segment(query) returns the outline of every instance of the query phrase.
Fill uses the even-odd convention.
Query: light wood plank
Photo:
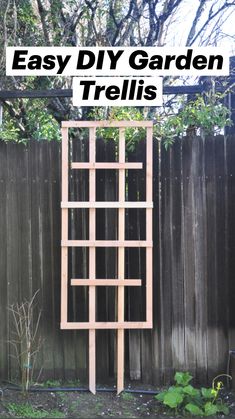
[[[117,332],[117,394],[123,391],[124,387],[124,330],[120,328]],[[118,238],[121,243],[125,241],[125,208],[119,208],[118,213]],[[118,252],[118,276],[123,282],[125,275],[125,247],[119,247]],[[118,322],[124,322],[124,286],[118,288]],[[124,128],[119,128],[119,163],[125,163],[125,132]],[[119,201],[124,202],[125,200],[125,170],[120,168],[119,173]]]
[[[68,202],[61,202],[61,208],[153,208],[153,203],[151,202],[135,201],[127,201],[123,202],[117,201],[98,201],[94,202],[86,201],[70,201]]]
[[[62,247],[61,250],[61,322],[67,322],[68,295],[68,250],[66,247]],[[62,201],[68,201],[69,197],[68,196],[68,128],[62,128]],[[62,212],[61,224],[62,222],[61,231],[62,242],[63,241],[68,239],[68,209],[64,208],[63,207]]]
[[[117,333],[117,394],[120,394],[124,389],[124,329],[122,328],[118,328]],[[118,322],[120,326],[120,324],[122,323]]]
[[[116,128],[123,127],[152,127],[154,122],[150,121],[62,121],[62,127],[70,128],[83,127],[89,127],[87,128],[96,127],[118,127]]]
[[[106,329],[113,330],[118,329],[151,329],[152,327],[152,323],[150,322],[93,322],[95,323],[87,322],[64,322],[66,323],[61,323],[61,329],[76,330],[76,329],[80,330],[101,329],[105,330]]]
[[[89,238],[91,243],[89,250],[89,277],[91,280],[95,280],[96,274],[96,252],[94,244],[96,237],[95,238],[96,224],[96,217],[95,208],[89,208]],[[90,330],[89,333],[89,387],[90,391],[94,394],[96,393],[96,335],[95,330]],[[95,286],[89,286],[89,322],[93,323],[96,319],[96,295]],[[94,163],[96,159],[96,145],[95,128],[90,128],[89,133],[89,159],[90,163]],[[90,202],[95,202],[96,198],[96,174],[95,169],[90,169],[89,174],[89,198]]]
[[[152,189],[153,175],[152,171],[153,161],[153,128],[147,128],[146,151],[146,201],[150,202],[152,199],[153,190]],[[152,322],[152,297],[153,299],[152,290],[153,270],[152,249],[148,247],[146,250],[146,322]],[[146,212],[146,241],[152,241],[152,209],[147,207]]]
[[[61,243],[62,246],[69,247],[152,247],[153,245],[152,241],[133,241],[135,240],[128,241],[128,240],[121,242],[123,241],[105,240],[98,240],[94,241],[90,240],[63,240]]]
[[[142,282],[140,279],[130,279],[132,280],[126,279],[122,280],[114,279],[97,279],[93,280],[89,279],[71,279],[71,285],[74,286],[123,286],[141,286]]]
[[[89,389],[91,393],[96,394],[96,332],[94,327],[90,328],[85,328],[89,330]],[[91,325],[93,324],[89,322],[90,326]]]
[[[142,169],[144,164],[140,163],[128,163],[130,162],[124,163],[107,162],[93,163],[74,162],[72,163],[71,164],[71,168],[74,169],[113,169],[111,170],[124,169],[128,170],[133,169]]]

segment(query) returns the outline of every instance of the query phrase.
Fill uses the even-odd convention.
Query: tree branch
[[[193,44],[196,40],[202,33],[206,28],[210,21],[211,21],[220,13],[227,8],[235,5],[235,1],[231,2],[233,3],[228,3],[226,0],[225,2],[217,11],[213,13],[212,10],[212,6],[209,12],[208,17],[206,21],[198,32],[191,41],[189,45],[189,46],[193,45]]]
[[[49,32],[47,27],[46,16],[47,13],[46,12],[41,1],[42,0],[37,0],[38,10],[40,17],[41,20],[44,37],[45,40],[48,46],[50,46],[51,42],[50,41]]]
[[[200,2],[196,12],[195,17],[193,21],[190,29],[189,32],[186,43],[186,47],[188,44],[189,46],[191,41],[195,35],[196,27],[199,20],[204,10],[205,5],[207,1],[208,0],[200,0]]]

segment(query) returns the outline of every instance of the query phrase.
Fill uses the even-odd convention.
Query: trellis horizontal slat
[[[153,202],[137,201],[133,202],[127,201],[123,202],[117,201],[99,201],[94,202],[88,201],[71,201],[67,202],[61,202],[61,208],[153,208]]]
[[[88,128],[97,127],[114,127],[118,128],[125,127],[138,127],[142,128],[146,127],[150,127],[154,126],[152,121],[62,121],[62,128],[76,128],[76,127],[80,128],[84,127]]]
[[[111,162],[101,162],[91,163],[87,162],[83,163],[84,162],[72,162],[71,165],[71,169],[110,169],[114,170],[119,169],[128,169],[126,170],[135,169],[142,169],[143,167],[143,163],[131,163],[127,162],[123,163]]]
[[[130,241],[126,241],[98,240],[94,241],[90,240],[63,240],[65,241],[61,241],[61,246],[64,247],[152,247],[153,245],[152,241],[133,241],[135,240]]]
[[[124,322],[93,322],[95,323],[87,322],[70,322],[60,323],[61,329],[67,329],[74,330],[78,329],[82,330],[97,329],[145,329],[151,329],[152,327],[152,323],[150,322],[135,322],[128,321]]]
[[[139,279],[126,279],[122,280],[114,279],[97,279],[93,280],[87,279],[71,279],[71,285],[74,286],[141,286],[142,281]]]

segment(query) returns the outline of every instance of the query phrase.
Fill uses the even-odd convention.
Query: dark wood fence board
[[[129,343],[128,347],[129,351],[129,372],[131,379],[136,380],[141,379],[141,332],[137,330],[128,331],[129,339]],[[127,289],[125,295],[126,300],[128,303],[128,320],[137,320],[140,318],[142,309],[141,298],[141,290],[137,288]],[[125,253],[127,260],[127,278],[141,278],[141,259],[138,255],[138,249],[126,249]],[[138,213],[136,210],[128,210],[126,218],[126,236],[128,240],[138,239],[140,235],[140,229]],[[139,192],[139,172],[134,170],[128,170],[128,201],[137,201]],[[140,156],[140,144],[138,144],[137,153],[128,153],[128,160],[130,162],[142,160],[142,156]],[[139,302],[139,304],[135,304],[135,300]]]
[[[235,319],[234,312],[235,290],[234,271],[235,273],[235,260],[234,256],[235,248],[235,237],[234,233],[235,229],[235,216],[234,218],[235,210],[235,184],[234,180],[235,176],[235,166],[234,162],[235,156],[235,147],[234,136],[229,136],[227,139],[227,163],[228,167],[227,171],[228,187],[228,263],[229,267],[228,271],[229,279],[229,298],[228,302],[229,310],[229,345],[230,349],[234,349],[235,345]]]
[[[224,137],[222,136],[215,137],[215,156],[216,164],[215,168],[216,186],[216,217],[217,221],[216,228],[217,242],[216,240],[217,282],[217,322],[216,326],[218,335],[218,350],[219,356],[217,362],[217,370],[225,370],[227,365],[226,360],[228,353],[228,320],[229,313],[228,300],[229,296],[228,291],[228,260],[227,255],[228,249],[227,242],[228,238],[227,219],[227,206],[228,202],[227,189],[227,182],[226,151]]]
[[[192,189],[192,138],[185,138],[182,143],[182,236],[183,242],[182,247],[184,279],[184,292],[185,328],[185,369],[191,371],[193,375],[195,375],[196,367],[196,347],[195,324],[195,307],[196,303],[195,298],[195,271],[194,246],[193,223],[194,205]]]
[[[176,371],[182,370],[184,367],[184,361],[185,357],[184,350],[184,281],[182,257],[182,215],[181,211],[182,205],[181,170],[181,140],[177,139],[170,155],[171,164],[170,175],[170,217],[171,239],[171,243],[169,243],[169,247],[171,254],[172,278],[172,349],[173,347],[172,358],[173,366]]]
[[[172,241],[171,230],[171,198],[170,194],[171,192],[170,185],[171,165],[171,161],[170,157],[172,152],[162,147],[160,156],[161,162],[161,181],[160,206],[160,239],[159,243],[160,261],[160,270],[161,293],[159,302],[161,306],[161,316],[159,324],[159,330],[160,328],[162,346],[161,347],[162,363],[161,367],[163,374],[163,380],[165,384],[171,379],[174,368],[173,366],[171,333],[172,329],[172,276],[171,253],[171,248],[170,246]]]
[[[61,250],[60,247],[60,229],[58,229],[58,225],[60,225],[61,219],[61,212],[59,203],[61,191],[60,182],[60,178],[58,178],[58,173],[60,173],[61,159],[60,150],[56,142],[52,142],[49,150],[50,158],[50,165],[51,169],[49,175],[50,201],[50,219],[51,217],[50,231],[52,238],[50,245],[51,247],[51,271],[52,293],[52,317],[53,331],[52,329],[53,344],[54,378],[63,377],[63,355],[62,351],[63,347],[63,333],[60,329],[60,307],[57,302],[60,301],[60,265],[59,263]]]
[[[40,216],[39,191],[39,165],[40,165],[38,156],[39,152],[39,143],[32,141],[27,145],[28,155],[28,176],[30,200],[29,204],[31,208],[31,217],[30,221],[31,225],[31,233],[29,238],[29,242],[31,243],[31,255],[32,260],[31,264],[32,268],[32,286],[31,295],[38,291],[36,300],[37,302],[37,306],[36,315],[38,315],[40,310],[42,310],[42,302],[43,298],[41,288],[41,255],[40,248],[41,250],[40,241],[41,236],[40,231],[40,222],[39,224]],[[37,373],[38,375],[43,364],[43,351],[40,351],[37,357],[37,363],[36,365]],[[39,335],[44,339],[43,332],[43,325],[41,321],[39,331]],[[23,217],[24,222],[28,222]]]
[[[194,244],[195,274],[195,296],[196,320],[195,324],[196,340],[196,377],[199,382],[205,383],[207,375],[207,342],[206,338],[207,328],[207,318],[206,301],[207,291],[205,277],[206,255],[205,228],[205,192],[203,180],[203,143],[201,138],[194,137],[192,144],[193,151],[192,156],[192,172],[191,172],[193,188],[193,201],[194,209],[193,226]]]
[[[0,158],[1,162],[0,167],[0,194],[1,198],[0,213],[0,241],[1,245],[0,258],[0,270],[1,274],[0,289],[0,314],[1,318],[0,327],[0,372],[1,376],[6,377],[8,373],[8,345],[7,341],[8,331],[8,322],[7,299],[8,292],[7,269],[7,230],[6,225],[7,209],[6,204],[7,190],[7,186],[6,182],[7,178],[7,146],[4,142],[0,142]]]
[[[49,183],[50,181],[51,165],[53,164],[50,160],[50,156],[49,151],[50,147],[50,143],[46,142],[41,142],[40,146],[39,159],[39,225],[41,236],[40,246],[41,264],[40,274],[41,274],[42,311],[43,334],[45,338],[43,346],[43,361],[45,366],[45,370],[51,370],[52,375],[54,372],[54,361],[53,356],[54,346],[52,329],[54,328],[53,319],[53,315],[52,296],[53,292],[52,287],[52,276],[51,243],[53,239],[51,232],[51,225],[50,198],[51,200],[50,191],[50,187]],[[49,166],[50,170],[47,169]]]
[[[217,373],[225,372],[228,350],[235,347],[235,322],[234,318],[235,287],[234,282],[235,262],[235,144],[234,137],[225,138],[220,136],[205,139],[190,137],[179,140],[167,151],[162,147],[158,155],[158,144],[154,143],[154,248],[153,309],[154,327],[152,331],[126,331],[126,373],[128,377],[157,385],[171,382],[176,369],[190,370],[200,383],[209,380]],[[59,326],[60,302],[60,143],[32,142],[28,146],[0,143],[0,192],[1,196],[0,219],[1,242],[0,263],[1,282],[0,289],[0,312],[2,321],[0,327],[0,373],[2,378],[15,378],[18,374],[17,362],[11,357],[13,350],[7,342],[13,331],[7,306],[25,298],[30,298],[38,288],[38,309],[43,309],[40,330],[44,343],[38,358],[37,369],[44,368],[42,378],[55,378],[87,380],[87,331],[62,331]],[[115,331],[98,331],[97,335],[98,357],[97,369],[98,381],[105,382],[114,376],[116,368]],[[69,287],[69,308],[71,319],[85,319],[87,315],[88,287]],[[100,170],[97,176],[97,200],[117,200],[117,180],[115,171]],[[126,318],[140,318],[144,313],[145,280],[143,276],[143,287],[126,289]],[[97,291],[97,318],[115,320],[116,295],[115,287]],[[144,237],[145,210],[126,210],[126,237],[134,240]],[[117,252],[113,249],[98,249],[97,270],[99,277],[116,277]],[[115,225],[116,211],[102,210],[97,212],[97,236],[106,238],[115,237],[117,233]],[[144,252],[126,249],[126,276],[132,278],[142,276],[145,266]],[[128,175],[128,200],[145,199],[145,180],[140,170],[129,170]],[[86,171],[73,171],[71,199],[87,200],[89,187]],[[86,277],[88,256],[86,249],[71,251],[71,274]],[[88,219],[86,210],[75,210],[71,213],[78,226],[75,230],[70,223],[70,237],[86,238],[88,233]],[[113,142],[105,143],[101,139],[97,147],[97,161],[115,161],[117,151]],[[80,136],[71,142],[75,158],[79,161],[86,160],[88,152],[85,137]],[[138,143],[136,151],[128,154],[128,161],[145,161],[145,143]]]
[[[18,205],[18,193],[19,195],[18,185],[19,173],[18,158],[21,158],[22,149],[17,148],[17,144],[9,144],[7,151],[7,167],[6,174],[7,172],[6,186],[7,190],[6,199],[6,229],[7,227],[6,236],[6,241],[7,253],[6,257],[7,263],[7,268],[6,277],[8,289],[7,290],[7,296],[6,300],[8,313],[8,333],[7,338],[9,349],[9,363],[8,365],[10,378],[13,380],[18,378],[19,370],[17,359],[15,358],[16,354],[13,346],[10,342],[15,338],[14,333],[13,318],[8,309],[14,303],[19,300],[19,275],[21,262],[20,253],[20,231]]]
[[[208,319],[207,340],[208,362],[208,368],[210,372],[209,380],[214,374],[218,357],[218,347],[217,340],[218,340],[216,324],[217,324],[217,303],[218,291],[217,286],[218,282],[217,271],[217,262],[216,255],[217,241],[216,228],[217,224],[216,207],[216,200],[217,196],[216,189],[216,177],[215,144],[213,136],[205,139],[205,152],[204,156],[205,162],[205,182],[206,204],[206,213],[205,211],[206,219],[206,229],[205,233],[206,241],[206,262],[205,280],[207,284],[207,315]]]
[[[151,333],[152,337],[152,360],[151,358],[152,366],[152,380],[155,385],[161,381],[161,371],[160,367],[161,363],[161,352],[160,329],[160,317],[161,313],[160,298],[160,280],[159,282],[160,273],[159,230],[159,219],[160,215],[159,200],[159,195],[160,191],[159,186],[160,182],[159,181],[159,164],[160,166],[159,157],[159,150],[160,146],[159,142],[155,138],[153,145],[153,199],[154,203],[153,214],[153,240],[154,244],[153,251],[153,301],[155,301],[155,304],[153,304],[153,323],[154,327]]]

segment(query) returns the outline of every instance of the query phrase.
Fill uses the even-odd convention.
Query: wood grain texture
[[[61,242],[61,246],[68,247],[121,247],[150,247],[150,249],[153,245],[152,241],[139,240],[137,241],[131,240],[131,241],[103,240],[95,240],[97,241],[89,240],[64,240],[62,241]]]
[[[210,384],[210,377],[226,369],[227,352],[235,345],[235,319],[234,315],[235,293],[234,273],[235,269],[234,249],[235,245],[235,144],[234,137],[220,137],[205,139],[186,137],[166,151],[162,148],[159,156],[154,150],[154,207],[153,228],[154,260],[153,279],[154,283],[153,296],[154,328],[143,332],[134,328],[126,333],[126,378],[138,378],[154,385],[168,385],[173,379],[175,369],[182,365],[194,375]],[[17,366],[12,359],[13,351],[7,343],[12,332],[11,319],[6,305],[17,301],[21,303],[23,297],[40,288],[38,306],[44,310],[40,326],[40,335],[47,343],[46,349],[39,354],[36,369],[44,366],[42,379],[76,378],[87,381],[87,366],[88,331],[84,330],[60,330],[60,238],[61,234],[60,183],[61,170],[60,163],[61,144],[57,142],[46,143],[30,141],[28,146],[0,143],[0,236],[1,240],[0,265],[1,278],[0,307],[2,321],[0,327],[0,369],[1,379],[8,380],[16,376]],[[143,287],[125,287],[129,308],[125,318],[137,323],[145,311],[144,292],[145,249],[127,249],[127,279],[139,278],[143,280]],[[98,383],[114,380],[116,330],[103,331],[98,324],[97,343]],[[88,308],[87,287],[69,287],[69,319],[78,323],[88,322]],[[117,240],[115,229],[117,209],[100,209],[98,230],[100,240]],[[118,199],[114,185],[116,175],[109,171],[98,170],[97,194],[100,201],[110,201]],[[115,287],[103,290],[101,285],[97,291],[99,295],[99,320],[114,321]],[[126,238],[131,241],[145,239],[141,226],[146,210],[127,208],[129,221],[126,225]],[[73,262],[70,278],[90,278],[86,269],[88,248],[67,249]],[[88,171],[72,171],[70,187],[76,201],[88,201]],[[132,170],[128,175],[128,201],[144,200],[145,179],[142,172]],[[88,240],[88,209],[73,209],[73,217],[81,221],[82,227],[74,230],[69,222],[69,238],[76,240]],[[105,262],[104,271],[99,267],[99,278],[116,278],[115,248],[99,248],[100,256]],[[88,149],[85,138],[75,138],[73,153],[78,161],[88,161]],[[96,146],[100,161],[111,161],[111,141],[106,145],[99,139]],[[136,151],[127,153],[127,161],[145,162],[145,142],[138,144]],[[106,236],[100,236],[105,224]],[[195,173],[192,177],[192,164]]]
[[[106,162],[98,163],[100,162],[92,163],[72,162],[71,164],[71,168],[74,169],[110,169],[115,170],[120,169],[124,169],[128,170],[133,169],[142,169],[144,164],[140,163],[129,163],[121,162],[117,163],[113,162]]]
[[[118,329],[122,330],[123,329],[149,329],[153,328],[151,323],[143,322],[130,322],[132,321],[120,322],[115,321],[113,322],[93,322],[95,323],[89,322],[69,322],[61,323],[61,329],[82,330],[104,329],[108,329],[113,330]]]
[[[116,128],[123,127],[152,127],[154,122],[150,121],[62,121],[62,127],[70,128],[73,127],[73,128],[80,127],[86,127],[90,128],[95,127],[118,127]]]
[[[141,286],[141,280],[135,279],[127,280],[129,279],[119,279],[121,280],[115,279],[94,279],[96,280],[88,279],[71,279],[71,285],[76,286],[125,286]]]
[[[153,132],[152,128],[147,128],[146,149],[146,201],[152,204],[153,196],[153,168]],[[153,268],[152,249],[147,247],[146,252],[146,320],[148,323],[152,323],[152,314],[153,310],[152,308],[153,304],[152,299],[153,297],[152,292],[153,272]],[[152,209],[147,207],[146,212],[146,242],[152,241],[153,230],[152,217]]]
[[[68,305],[68,251],[67,247],[62,247],[61,250],[61,321],[63,322],[67,321]],[[68,137],[68,129],[62,127],[62,179],[61,183],[62,187],[62,201],[69,201],[68,190]],[[63,208],[61,221],[62,225],[61,230],[61,235],[62,241],[68,239],[68,209]]]
[[[89,330],[89,387],[90,391],[94,394],[96,393],[96,335],[95,330]],[[96,320],[96,293],[95,286],[89,286],[89,322],[94,323]],[[95,246],[91,244],[89,248],[89,278],[94,281],[96,277],[96,253]],[[90,128],[89,133],[89,159],[90,163],[94,163],[96,159],[96,141],[95,128]],[[89,208],[89,238],[91,242],[96,240],[96,215],[95,208]],[[96,174],[95,169],[89,169],[89,198],[90,202],[96,201]]]
[[[61,208],[151,208],[153,207],[153,203],[149,202],[137,201],[136,202],[120,201],[114,202],[116,201],[103,201],[105,202],[99,201],[94,202],[84,201],[79,202],[75,201],[71,201],[69,202],[61,202]]]
[[[117,330],[117,394],[119,394],[123,391],[124,387],[124,330]],[[124,208],[119,208],[118,213],[118,239],[121,243],[125,241],[125,212]],[[118,247],[118,276],[120,280],[124,281],[125,273],[125,247]],[[120,286],[118,289],[118,322],[124,322],[124,287]],[[119,163],[125,163],[125,131],[122,127],[119,130]],[[121,168],[123,169],[119,169],[119,191],[118,195],[121,202],[125,201],[125,169]]]

